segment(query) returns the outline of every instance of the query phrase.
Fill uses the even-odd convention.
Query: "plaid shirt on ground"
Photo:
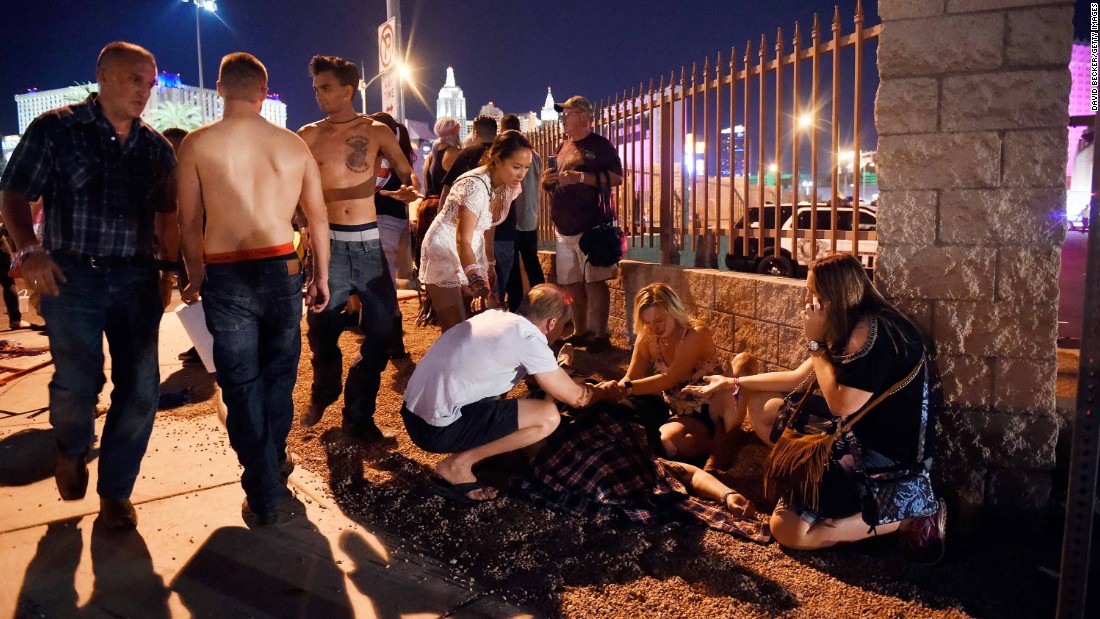
[[[139,119],[134,120],[127,141],[120,149],[114,129],[103,113],[94,92],[84,102],[46,112],[33,121],[14,152],[0,180],[0,188],[22,192],[31,202],[43,195],[45,217],[44,246],[50,250],[95,256],[131,256],[156,254],[154,219],[157,212],[173,212],[176,206],[169,190],[175,159],[170,143],[154,129]]]
[[[688,515],[719,531],[735,534],[762,544],[771,539],[767,524],[754,519],[735,517],[722,507],[691,496],[672,470],[676,464],[652,456],[642,427],[600,413],[595,413],[565,426],[549,438],[534,461],[534,478],[521,481],[517,488],[539,505],[577,516],[603,521],[624,519],[647,525],[664,523]]]

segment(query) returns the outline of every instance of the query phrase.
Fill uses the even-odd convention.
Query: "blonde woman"
[[[721,373],[722,365],[710,331],[705,325],[689,316],[676,292],[664,283],[653,283],[640,290],[634,298],[634,327],[637,337],[628,371],[618,383],[629,399],[635,415],[651,428],[659,420],[659,440],[664,456],[681,460],[695,458],[710,453],[732,427],[734,410],[732,391],[723,391],[712,397],[684,391],[685,386],[704,384],[703,377]]]

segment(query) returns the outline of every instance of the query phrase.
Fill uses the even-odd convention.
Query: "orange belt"
[[[293,243],[286,243],[281,245],[268,247],[243,250],[211,254],[206,254],[205,259],[206,264],[221,264],[277,257],[292,254],[295,252]]]

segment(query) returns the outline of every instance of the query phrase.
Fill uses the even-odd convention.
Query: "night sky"
[[[471,119],[490,99],[507,113],[540,109],[549,84],[559,102],[578,92],[595,101],[673,71],[721,51],[726,58],[732,45],[742,54],[747,39],[756,47],[765,33],[773,50],[776,28],[781,26],[788,51],[794,21],[802,22],[805,42],[814,10],[820,10],[826,37],[833,4],[798,0],[773,0],[769,3],[728,0],[599,1],[559,0],[405,0],[401,6],[405,40],[411,42],[410,61],[428,107],[406,94],[407,117],[434,121],[435,99],[449,65],[454,67]],[[198,85],[194,6],[177,0],[37,0],[21,2],[10,0],[0,12],[0,23],[4,24],[4,58],[0,65],[0,133],[11,134],[17,131],[16,108],[12,96],[33,87],[48,89],[93,80],[93,62],[102,45],[114,39],[138,43],[157,55],[159,69],[180,74],[186,84]],[[233,51],[247,51],[260,57],[270,72],[270,92],[279,93],[287,105],[291,129],[318,118],[306,65],[315,53],[339,55],[355,61],[366,60],[368,72],[377,70],[376,27],[386,19],[385,0],[309,2],[304,0],[220,0],[217,15],[202,14],[203,62],[206,86],[213,87],[220,57]],[[865,65],[864,118],[872,118],[876,79],[873,48]],[[851,32],[855,0],[840,0],[844,34]],[[1077,36],[1087,36],[1087,3],[1078,2]],[[866,26],[879,23],[876,0],[865,2]],[[368,93],[369,108],[381,107],[377,81]],[[873,139],[873,126],[864,135]]]

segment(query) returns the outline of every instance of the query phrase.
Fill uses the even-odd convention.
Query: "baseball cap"
[[[570,98],[565,102],[561,104],[554,104],[554,110],[560,113],[564,110],[577,110],[590,115],[592,114],[593,107],[589,100],[582,96],[577,95]]]

